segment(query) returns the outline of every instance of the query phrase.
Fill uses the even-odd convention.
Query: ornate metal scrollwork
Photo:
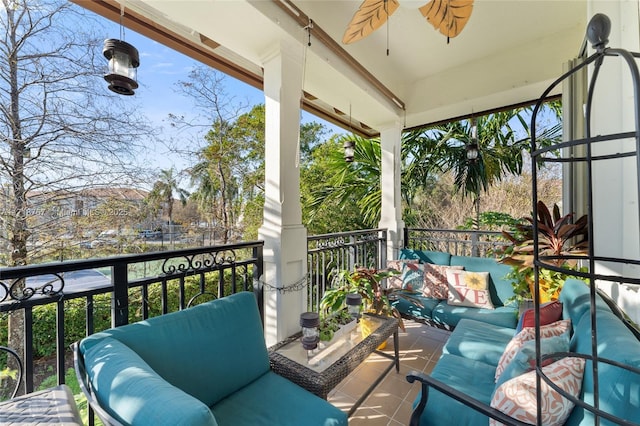
[[[358,235],[356,235],[356,242],[364,242],[375,241],[379,240],[379,237],[378,232],[373,232],[364,234]]]
[[[318,241],[317,244],[317,248],[333,248],[343,246],[345,245],[345,241],[344,237],[336,237],[338,238],[331,239],[327,239],[322,241]]]
[[[0,303],[10,299],[17,301],[23,301],[29,299],[35,295],[40,294],[46,296],[52,296],[62,293],[65,283],[63,276],[59,274],[45,274],[38,277],[50,278],[52,279],[46,279],[41,283],[36,280],[39,285],[33,286],[26,284],[25,278],[21,278],[14,280],[10,285],[4,282],[0,282]]]
[[[210,270],[226,264],[233,264],[236,260],[236,254],[234,250],[222,250],[222,251],[203,253],[165,259],[162,265],[162,272],[166,275],[187,274]]]

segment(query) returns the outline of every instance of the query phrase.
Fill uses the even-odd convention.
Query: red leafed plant
[[[537,208],[538,252],[538,256],[550,256],[543,262],[569,270],[580,270],[577,259],[553,258],[557,256],[586,255],[589,246],[588,229],[588,218],[585,214],[573,223],[573,213],[561,215],[558,206],[554,204],[552,213],[543,202],[539,200]],[[516,225],[513,233],[502,231],[503,236],[513,244],[504,249],[500,262],[512,266],[513,270],[508,277],[514,279],[514,289],[517,296],[531,298],[533,291],[532,285],[534,278],[533,262],[535,249],[534,242],[534,218],[524,218],[529,223]],[[541,268],[539,277],[540,287],[544,298],[552,299],[556,296],[568,274]]]

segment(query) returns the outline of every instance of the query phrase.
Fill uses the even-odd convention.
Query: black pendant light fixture
[[[476,162],[479,156],[479,152],[477,134],[477,121],[473,116],[471,119],[471,138],[470,143],[466,145],[466,156],[469,162]]]
[[[104,78],[109,84],[108,88],[112,91],[119,94],[131,96],[139,86],[137,82],[137,69],[140,64],[138,50],[130,44],[124,41],[124,29],[122,22],[124,11],[124,7],[122,5],[120,19],[120,39],[108,39],[104,41],[103,54],[108,61],[108,71]]]

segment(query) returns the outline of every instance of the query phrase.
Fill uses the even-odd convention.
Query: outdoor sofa
[[[399,260],[390,261],[388,266],[402,272],[397,278],[390,280],[392,286],[400,287],[399,296],[392,302],[401,314],[446,329],[452,329],[463,319],[472,319],[504,327],[515,328],[517,323],[518,306],[513,300],[514,293],[511,281],[504,276],[512,270],[510,266],[499,263],[494,259],[477,257],[452,255],[446,252],[404,249],[400,251]],[[460,303],[454,304],[448,299],[447,276],[441,267],[458,267],[463,275],[471,272],[484,275],[487,279],[487,290],[485,294],[488,303]],[[434,285],[443,287],[440,291],[423,287],[426,273],[428,280],[439,282]]]
[[[255,426],[290,425],[347,426],[347,415],[326,401],[271,371],[256,299],[252,292],[241,292],[180,311],[96,333],[74,345],[75,365],[81,387],[97,414],[108,424],[145,425],[212,425]]]
[[[444,346],[443,353],[429,375],[412,371],[407,377],[408,382],[420,381],[422,385],[420,394],[415,401],[411,425],[441,425],[448,424],[476,426],[489,424],[489,413],[515,424],[534,423],[536,419],[535,408],[535,372],[531,371],[534,340],[528,340],[533,334],[530,327],[518,333],[512,328],[465,318],[460,320]],[[558,359],[552,358],[542,369],[556,384],[560,383],[580,400],[592,405],[594,400],[594,376],[591,361],[587,360],[580,375],[578,358],[571,354],[592,354],[592,334],[589,295],[589,288],[582,280],[568,279],[564,285],[559,298],[561,305],[553,304],[561,319],[549,318],[552,304],[543,306],[540,311],[541,323],[545,323],[540,345],[543,354],[561,352],[563,356]],[[640,424],[640,374],[600,361],[598,365],[599,393],[599,409],[626,420],[630,424]],[[598,356],[638,369],[640,365],[640,342],[637,336],[597,293],[595,306]],[[547,389],[543,394],[543,425],[559,424],[592,426],[596,424],[593,413],[580,406],[572,407],[568,400],[553,394]],[[534,408],[533,422],[516,423],[503,412],[518,416],[522,421],[528,408],[530,416]],[[602,418],[601,425],[619,424]],[[496,372],[501,371],[496,383]]]

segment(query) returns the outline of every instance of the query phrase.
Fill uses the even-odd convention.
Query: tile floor
[[[348,421],[350,426],[364,425],[371,426],[383,425],[396,426],[408,425],[413,402],[419,391],[419,383],[410,384],[406,380],[406,374],[413,370],[429,373],[442,353],[442,348],[450,333],[442,330],[409,320],[404,320],[406,331],[399,330],[400,370],[398,374],[393,368],[385,378],[372,392]],[[329,395],[327,400],[347,413],[362,393],[369,385],[391,361],[373,353],[353,372],[339,384]],[[384,351],[393,352],[393,340],[391,336]]]

